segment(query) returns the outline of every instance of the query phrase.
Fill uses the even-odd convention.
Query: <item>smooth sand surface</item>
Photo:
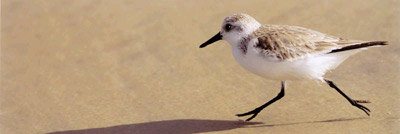
[[[400,70],[400,2],[395,0],[319,1],[321,0],[287,1],[184,1],[165,0],[151,1],[112,0],[108,1],[94,0],[24,0],[3,0],[2,4],[1,47],[1,77],[0,114],[2,134],[30,134],[34,133],[79,134],[183,133],[308,133],[325,134],[348,133],[400,133]],[[200,50],[199,45],[218,32],[222,21],[227,15],[240,12],[248,13],[262,23],[302,26],[339,37],[362,40],[387,40],[390,45],[378,48],[372,48],[351,57],[335,70],[327,74],[326,78],[333,80],[344,92],[354,99],[364,99],[373,102],[364,105],[371,109],[371,116],[367,116],[364,112],[350,105],[341,95],[324,83],[318,84],[312,81],[290,82],[284,98],[268,107],[250,122],[243,122],[246,118],[238,118],[235,114],[247,112],[275,97],[280,89],[280,82],[261,78],[243,69],[232,57],[231,49],[226,41],[221,41]]]

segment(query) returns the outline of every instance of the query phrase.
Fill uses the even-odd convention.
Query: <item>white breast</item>
[[[291,61],[284,60],[280,61],[264,56],[258,51],[253,46],[254,41],[250,41],[250,45],[248,45],[246,55],[237,46],[239,45],[231,45],[233,55],[237,62],[246,69],[255,74],[268,79],[277,80],[295,80],[304,79],[323,80],[323,76],[327,70],[335,68],[347,58],[357,52],[352,51],[340,53],[312,55],[305,56],[304,58]]]

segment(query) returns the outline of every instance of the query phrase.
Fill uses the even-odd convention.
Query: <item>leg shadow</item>
[[[197,133],[210,132],[230,130],[232,129],[241,128],[249,125],[253,125],[262,124],[261,122],[252,122],[236,121],[214,120],[209,120],[187,119],[183,119],[179,120],[171,120],[150,122],[133,124],[113,126],[109,127],[99,128],[84,129],[80,130],[74,130],[62,131],[47,133],[50,134],[152,134],[161,133],[182,134]]]
[[[352,121],[356,120],[369,119],[364,117],[362,118],[341,118],[337,119],[325,120],[316,121],[302,122],[289,123],[281,124],[276,124],[264,125],[250,126],[254,128],[255,127],[270,127],[285,126],[290,125],[305,124],[318,123],[322,123],[337,122]]]

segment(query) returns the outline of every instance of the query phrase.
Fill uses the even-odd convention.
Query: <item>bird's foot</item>
[[[370,110],[366,107],[360,104],[357,103],[371,103],[367,100],[353,100],[353,101],[352,105],[362,110],[369,116],[370,114],[369,115]]]
[[[236,114],[236,116],[240,117],[250,115],[252,114],[253,115],[249,118],[245,120],[248,121],[249,121],[256,117],[261,110],[261,109],[256,108],[256,109],[253,110],[242,114]]]

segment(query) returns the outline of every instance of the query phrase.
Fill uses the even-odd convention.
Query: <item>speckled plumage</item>
[[[265,25],[254,31],[250,36],[250,38],[257,38],[258,42],[255,44],[255,48],[259,48],[259,51],[268,57],[276,58],[279,60],[292,60],[304,57],[304,55],[322,53],[320,54],[328,53],[333,50],[352,45],[366,43],[369,41],[365,41],[349,40],[340,38],[328,35],[312,30],[301,27],[296,26],[278,25]]]

